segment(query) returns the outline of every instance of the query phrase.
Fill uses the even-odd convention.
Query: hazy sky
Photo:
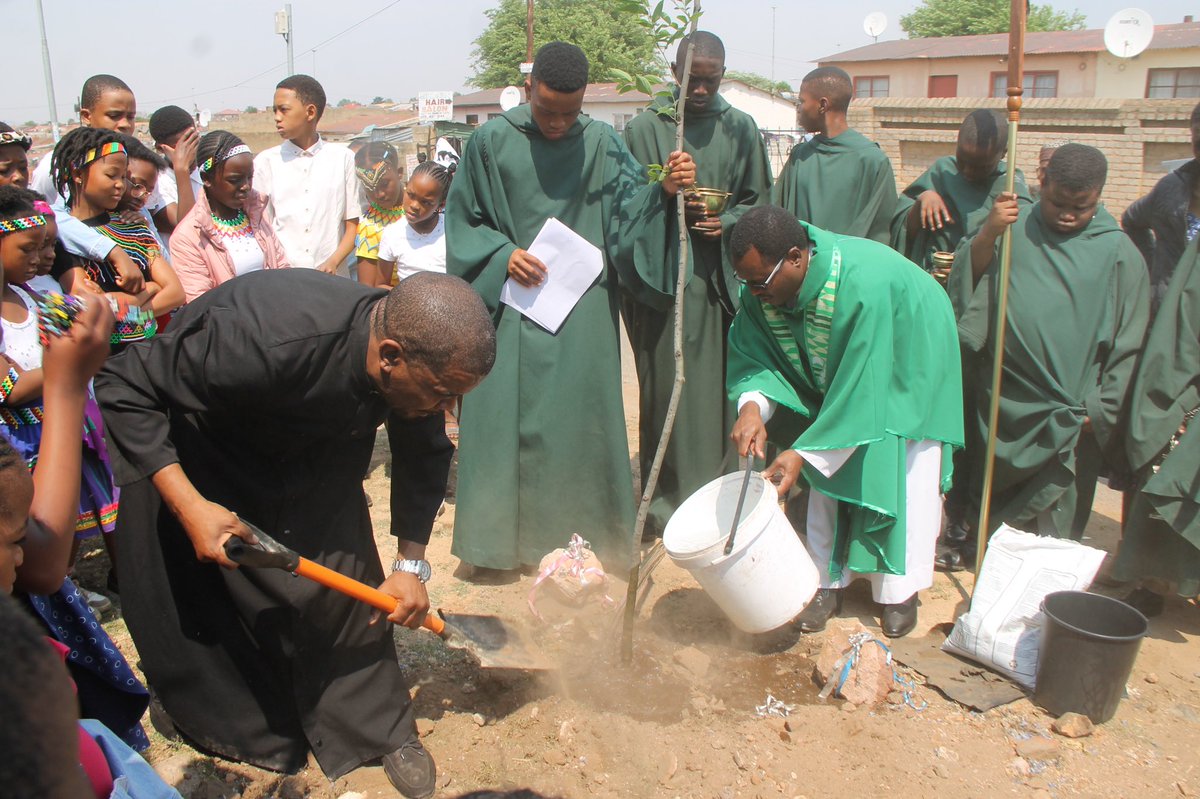
[[[100,71],[115,74],[133,86],[142,115],[167,104],[213,109],[269,105],[275,83],[285,76],[286,44],[274,31],[274,12],[284,4],[273,0],[108,0],[101,5],[75,0],[43,0],[60,120],[69,116],[83,79]],[[332,103],[343,97],[365,102],[377,95],[405,100],[420,91],[469,90],[472,43],[486,25],[484,10],[495,5],[495,0],[444,0],[440,3],[385,0],[293,0],[296,70],[317,76]],[[861,24],[869,12],[882,11],[890,21],[880,40],[903,38],[897,19],[917,6],[917,0],[840,0],[832,3],[803,0],[707,0],[702,25],[725,40],[728,68],[757,72],[796,84],[816,58],[871,43]],[[10,77],[0,97],[0,119],[18,125],[28,120],[49,118],[42,68],[35,0],[0,0],[0,11],[10,35],[5,37],[4,57]],[[1130,0],[1052,0],[1056,8],[1085,8],[1089,27],[1101,27],[1112,14],[1129,6]],[[1179,22],[1195,8],[1184,0],[1145,0],[1140,4],[1159,24]],[[369,21],[329,42],[325,41],[370,16]],[[772,62],[772,9],[775,5],[775,58]]]

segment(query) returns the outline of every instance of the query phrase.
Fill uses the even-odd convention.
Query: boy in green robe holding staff
[[[967,451],[973,455],[973,506],[979,507],[994,354],[995,301],[1000,242],[1005,226],[1012,225],[1012,254],[1000,404],[991,501],[990,527],[1004,523],[1029,532],[1079,540],[1089,517],[1102,458],[1121,464],[1123,439],[1117,424],[1125,412],[1135,363],[1147,325],[1149,302],[1148,279],[1142,255],[1099,202],[1107,172],[1106,158],[1096,147],[1070,143],[1056,150],[1046,169],[1040,201],[1021,209],[1015,196],[1002,192],[978,234],[960,244],[948,283],[961,341],[968,354],[963,376],[973,399]]]
[[[634,494],[622,401],[618,317],[622,287],[641,300],[667,305],[674,291],[674,196],[694,182],[695,166],[687,153],[669,153],[665,163],[670,172],[662,183],[648,184],[644,167],[635,160],[612,128],[580,114],[588,75],[588,60],[578,46],[552,41],[537,52],[528,89],[529,101],[480,127],[466,144],[446,207],[447,271],[473,284],[497,322],[497,360],[491,375],[479,386],[480,398],[463,403],[453,553],[472,566],[508,570],[535,564],[577,532],[589,541],[608,569],[627,567],[633,552]],[[544,284],[548,267],[526,250],[551,216],[600,249],[606,262],[598,279],[586,290],[556,333],[549,332],[499,300],[503,284],[510,278],[525,287]]]
[[[725,342],[736,307],[737,287],[725,254],[725,243],[734,224],[748,208],[770,201],[770,168],[762,138],[752,117],[732,107],[718,92],[725,69],[725,51],[721,40],[711,32],[697,31],[684,118],[685,150],[697,158],[697,185],[731,193],[723,213],[708,216],[700,198],[687,200],[692,274],[684,294],[684,358],[686,377],[670,444],[660,470],[657,490],[647,520],[647,535],[660,535],[672,513],[691,493],[719,475],[729,446],[726,432],[733,423],[733,410],[724,393]],[[623,314],[634,354],[640,389],[639,453],[643,483],[650,470],[664,423],[674,381],[673,308],[656,308],[630,299],[623,304]],[[673,118],[654,111],[670,100],[660,99],[647,112],[637,115],[623,132],[631,153],[643,164],[662,163],[675,148],[676,124]],[[686,36],[680,43],[673,69],[678,80],[690,40]]]
[[[905,636],[917,623],[917,592],[932,585],[934,548],[942,516],[941,494],[948,486],[952,468],[951,449],[963,445],[961,368],[951,307],[939,283],[885,244],[833,234],[798,220],[783,208],[761,207],[748,211],[732,232],[731,252],[742,288],[742,306],[730,330],[727,388],[740,413],[731,435],[740,455],[764,456],[767,437],[784,449],[763,473],[784,496],[802,474],[811,488],[806,526],[808,549],[821,573],[821,588],[797,620],[801,632],[819,632],[840,607],[842,590],[856,573],[868,576],[876,602],[882,605],[881,628],[887,637]]]
[[[1200,237],[1189,244],[1173,273],[1149,332],[1130,395],[1129,426],[1123,443],[1137,482],[1113,571],[1116,579],[1142,582],[1125,600],[1150,617],[1162,613],[1167,592],[1193,598],[1200,594],[1200,425],[1194,421],[1200,404]]]
[[[793,215],[832,233],[867,238],[884,243],[890,242],[890,226],[896,203],[896,185],[890,160],[879,146],[848,126],[847,113],[854,88],[848,74],[837,67],[822,67],[808,73],[802,83],[799,96],[799,120],[805,130],[815,134],[813,138],[794,147],[774,186],[773,203],[791,211]]]

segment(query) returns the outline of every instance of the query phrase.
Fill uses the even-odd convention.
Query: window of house
[[[1022,87],[1024,99],[1035,98],[1057,98],[1058,71],[1035,71],[1023,73]],[[997,97],[1002,98],[1007,96],[1007,72],[994,72],[991,76],[992,80],[991,97]]]
[[[622,132],[630,121],[631,122],[635,114],[625,114],[614,114],[614,127],[617,132]]]
[[[855,98],[889,97],[890,76],[859,76],[854,79]]]
[[[500,118],[502,115],[502,113],[489,113],[488,116],[488,120],[490,121],[494,119]]]
[[[1148,69],[1148,84],[1146,98],[1200,98],[1200,68],[1181,68],[1179,69]]]
[[[466,124],[478,124],[479,120],[479,116],[476,114],[467,114],[465,117]]]

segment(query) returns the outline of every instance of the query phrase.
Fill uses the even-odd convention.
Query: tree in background
[[[343,108],[352,104],[353,104],[353,101],[347,98],[342,98],[337,102],[336,107]]]
[[[534,49],[554,40],[568,41],[580,47],[589,58],[591,82],[609,82],[611,69],[616,68],[627,72],[663,74],[666,66],[656,56],[651,36],[631,15],[623,13],[613,4],[584,0],[539,0],[535,5]],[[526,2],[522,0],[501,0],[498,6],[485,12],[490,21],[483,33],[474,41],[472,85],[482,88],[498,88],[510,85],[522,85],[524,78],[519,71],[519,64],[526,59]]]
[[[900,26],[910,38],[936,37],[1004,33],[1009,31],[1010,0],[922,0],[922,4],[911,13],[900,17]],[[1077,10],[1066,12],[1058,11],[1050,5],[1034,5],[1030,4],[1027,22],[1027,32],[1083,29],[1086,16]]]
[[[769,78],[758,73],[733,70],[726,70],[724,80],[737,80],[764,91],[775,94],[794,91],[787,81],[773,81]]]
[[[244,113],[251,114],[255,114],[259,112],[259,110],[256,106],[250,105],[244,109]]]

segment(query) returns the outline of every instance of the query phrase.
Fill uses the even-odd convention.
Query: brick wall
[[[1019,129],[1017,164],[1031,184],[1036,182],[1037,159],[1041,147],[1049,142],[1067,140],[1092,145],[1104,152],[1109,162],[1108,180],[1102,200],[1117,218],[1130,203],[1147,193],[1166,172],[1161,161],[1192,157],[1189,122],[1195,100],[1038,99],[1024,101]],[[977,108],[1003,109],[1003,101],[994,99],[953,98],[935,99],[875,98],[852,101],[849,113],[849,125],[878,143],[891,158],[898,188],[903,189],[923,172],[937,157],[954,154],[958,126],[966,115]]]

